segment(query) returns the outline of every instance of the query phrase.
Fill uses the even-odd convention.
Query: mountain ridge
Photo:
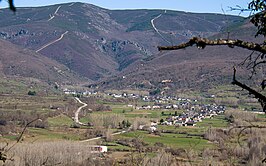
[[[111,79],[125,73],[134,71],[139,67],[145,74],[145,70],[152,71],[150,68],[164,69],[171,65],[162,62],[167,61],[175,61],[168,58],[162,59],[165,55],[161,57],[159,63],[155,60],[148,62],[149,57],[160,55],[157,50],[157,45],[169,45],[178,44],[187,40],[193,36],[209,37],[218,34],[229,25],[241,22],[244,18],[236,16],[225,16],[220,14],[192,13],[178,11],[162,10],[148,10],[144,9],[128,10],[110,10],[98,7],[94,5],[82,3],[67,3],[62,4],[33,8],[18,8],[19,12],[15,15],[9,15],[7,10],[0,11],[0,17],[5,18],[0,21],[0,36],[1,38],[21,47],[34,51],[41,55],[53,60],[81,76],[89,80],[98,81],[104,79]],[[194,54],[198,51],[193,51],[186,54]],[[200,55],[210,57],[210,54],[206,55]],[[192,60],[187,57],[187,61]],[[145,63],[144,67],[141,66]]]

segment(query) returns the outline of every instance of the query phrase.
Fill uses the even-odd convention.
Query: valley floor
[[[261,154],[254,158],[250,150],[254,145],[250,146],[250,143],[256,145],[259,151],[265,145],[264,138],[266,122],[266,116],[263,114],[255,114],[250,112],[246,112],[231,108],[227,108],[225,113],[217,114],[203,119],[192,126],[186,126],[174,124],[168,124],[164,123],[172,121],[174,117],[183,117],[185,112],[195,111],[195,103],[186,108],[173,108],[145,109],[141,106],[149,103],[139,100],[135,107],[136,100],[117,98],[102,94],[85,97],[81,97],[77,100],[71,95],[65,95],[33,96],[32,95],[0,95],[1,101],[0,135],[1,159],[0,164],[11,165],[15,163],[18,165],[54,165],[59,163],[63,165],[71,165],[75,164],[84,165],[92,164],[99,165],[105,165],[109,163],[120,165],[133,165],[137,163],[140,165],[160,165],[177,163],[183,165],[204,165],[208,164],[221,165],[243,165],[240,163],[258,163],[263,160],[265,156]],[[92,153],[91,146],[107,146],[107,153]],[[28,126],[20,139],[18,141],[19,136],[24,126]],[[176,103],[175,99],[170,99],[167,105],[174,102],[178,105],[183,102]],[[42,120],[37,120],[32,123],[27,124],[30,120],[38,118]],[[253,142],[256,138],[260,138],[260,142]],[[75,115],[78,109],[78,119]],[[250,130],[245,129],[246,125]],[[231,153],[229,157],[227,153]]]

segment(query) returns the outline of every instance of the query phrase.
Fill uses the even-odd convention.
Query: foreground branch
[[[266,45],[262,44],[252,43],[254,42],[248,42],[240,40],[223,39],[211,40],[204,38],[196,37],[194,37],[187,42],[188,43],[183,43],[179,45],[175,46],[158,46],[158,50],[160,51],[165,50],[176,50],[181,49],[195,45],[199,48],[205,49],[204,48],[208,45],[212,46],[219,45],[226,45],[232,48],[235,46],[238,47],[244,48],[249,50],[261,52],[261,53],[266,54]]]
[[[236,85],[246,90],[251,94],[255,96],[254,97],[258,99],[259,103],[260,102],[264,112],[266,113],[266,96],[263,95],[255,90],[240,82],[236,80],[235,76],[236,74],[236,70],[234,67],[234,72],[232,84],[235,85]]]
[[[224,45],[228,46],[232,48],[236,46],[237,47],[244,48],[250,50],[254,51],[253,52],[249,57],[250,59],[254,52],[255,51],[257,51],[261,53],[261,54],[257,56],[253,63],[250,63],[252,68],[255,69],[255,67],[263,63],[266,63],[266,61],[262,61],[258,62],[257,61],[260,56],[262,60],[263,59],[265,54],[266,54],[266,46],[265,44],[261,44],[239,40],[223,39],[211,40],[204,38],[196,37],[191,38],[187,43],[183,43],[179,45],[175,46],[158,46],[158,50],[160,51],[165,50],[177,50],[182,49],[195,45],[199,48],[203,49],[208,45],[213,46],[220,45],[218,46]],[[251,94],[255,96],[261,104],[262,107],[264,112],[266,113],[266,97],[260,93],[244,84],[236,80],[235,75],[236,71],[234,68],[234,75],[232,84],[236,85],[246,90]],[[263,81],[262,86],[263,90],[266,86]]]
[[[6,149],[7,152],[13,148],[17,143],[19,143],[22,138],[23,135],[29,125],[34,122],[38,120],[43,121],[39,118],[35,118],[37,119],[34,119],[26,124],[23,129],[18,138],[17,137],[17,141],[9,148],[8,149],[7,151]]]
[[[245,130],[254,128],[261,129],[265,129],[266,127],[266,126],[254,125],[252,124],[248,126],[236,126],[229,129],[229,133],[234,129],[241,129],[239,133],[238,134],[238,139],[237,140],[239,145],[242,146],[241,143],[240,138],[242,134]]]

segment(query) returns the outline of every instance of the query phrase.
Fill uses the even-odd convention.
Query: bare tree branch
[[[235,76],[236,74],[236,70],[234,67],[234,72],[232,84],[235,85],[236,85],[248,91],[250,94],[254,95],[254,97],[258,99],[258,100],[261,104],[264,112],[266,113],[266,96],[263,95],[255,90],[240,82],[236,80]]]
[[[232,48],[236,46],[237,47],[246,48],[244,49],[252,50],[253,52],[245,59],[243,63],[244,63],[249,59],[250,61],[247,66],[247,68],[252,69],[253,69],[253,75],[255,72],[255,68],[259,65],[263,63],[265,64],[266,63],[265,59],[264,61],[260,61],[258,62],[259,57],[263,58],[266,53],[266,46],[265,44],[261,44],[239,40],[223,39],[211,40],[204,38],[196,37],[191,38],[187,43],[183,43],[179,45],[175,46],[158,46],[158,50],[160,51],[165,50],[175,50],[182,49],[195,45],[199,48],[204,49],[207,45],[211,46],[220,45],[218,46],[225,45],[226,45]],[[235,76],[236,70],[234,67],[234,75],[232,84],[236,85],[246,90],[257,98],[261,104],[264,112],[266,113],[266,97],[260,93],[244,84],[243,84],[235,79]],[[256,58],[255,56],[255,60],[252,60],[252,56],[254,51],[256,51],[260,52],[260,53]]]
[[[9,5],[9,9],[14,12],[16,12],[16,6],[15,8],[13,0],[5,0],[7,1]],[[1,3],[2,0],[0,0]]]
[[[266,126],[254,125],[252,124],[248,126],[237,126],[230,128],[228,132],[230,133],[233,129],[241,129],[239,133],[238,134],[238,140],[237,140],[239,145],[242,146],[241,142],[240,141],[241,134],[246,130],[249,129],[256,128],[261,129],[265,129],[266,127]]]
[[[252,43],[254,42],[248,42],[240,40],[224,39],[211,40],[204,38],[196,37],[194,37],[187,42],[188,43],[183,43],[179,45],[175,46],[158,46],[158,50],[160,51],[165,50],[176,50],[181,49],[195,45],[199,48],[200,48],[204,49],[207,45],[211,46],[220,45],[226,45],[232,48],[236,46],[237,47],[239,47],[244,48],[249,50],[261,52],[261,53],[266,54],[266,45],[262,44]]]
[[[249,60],[250,62],[255,51],[252,51],[250,55],[245,58],[244,61],[239,64],[239,65],[243,65]]]
[[[26,124],[22,131],[17,139],[17,140],[11,147],[6,150],[6,152],[7,152],[13,148],[18,142],[19,144],[19,142],[21,139],[28,126],[32,123],[38,120],[43,121],[39,118],[35,118],[37,119],[34,119]]]
[[[253,68],[254,68],[261,64],[265,64],[266,62],[266,60],[258,62],[256,62],[254,64]]]
[[[14,5],[13,0],[8,0],[9,4],[9,9],[14,12],[16,12],[16,7]]]

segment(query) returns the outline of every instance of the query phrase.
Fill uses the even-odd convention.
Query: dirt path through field
[[[83,108],[87,106],[87,104],[83,102],[77,97],[74,98],[80,103],[83,104],[83,105],[79,107],[75,113],[74,119],[75,123],[76,123],[80,125],[86,126],[88,125],[79,121],[79,117],[78,117],[81,110]]]

